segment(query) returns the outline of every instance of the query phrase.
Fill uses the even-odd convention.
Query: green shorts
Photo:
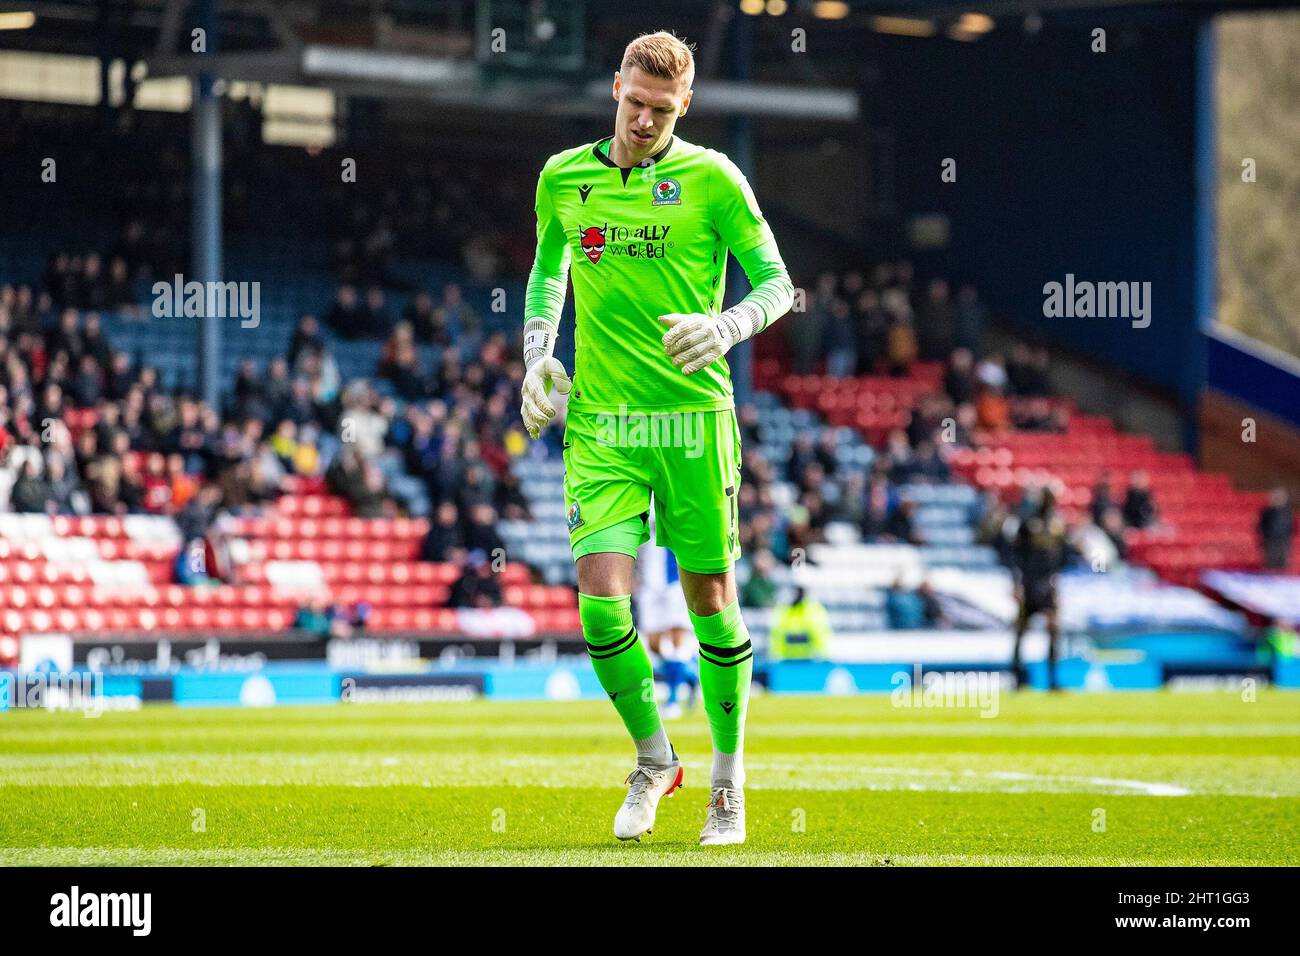
[[[564,437],[566,519],[575,559],[587,553],[612,550],[636,556],[636,546],[649,540],[648,517],[653,495],[657,544],[672,550],[681,569],[700,574],[727,572],[740,555],[738,532],[738,492],[740,480],[741,440],[734,410],[661,413],[579,413],[569,410]],[[597,535],[630,519],[641,519],[637,535]]]

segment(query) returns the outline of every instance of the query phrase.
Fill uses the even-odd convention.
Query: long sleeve
[[[763,216],[749,183],[736,165],[724,156],[720,156],[710,181],[710,203],[714,227],[748,277],[753,290],[742,300],[741,305],[750,306],[758,315],[753,332],[760,332],[788,312],[793,302],[793,286],[768,223]]]
[[[541,318],[554,328],[558,326],[566,294],[570,261],[570,250],[563,226],[555,212],[546,181],[545,167],[538,179],[535,208],[537,220],[537,242],[534,262],[529,275],[525,296],[524,323]]]
[[[736,255],[736,259],[744,270],[752,288],[741,304],[753,307],[761,315],[761,321],[756,324],[755,333],[761,332],[790,310],[793,303],[794,288],[774,239],[769,233],[762,243]]]

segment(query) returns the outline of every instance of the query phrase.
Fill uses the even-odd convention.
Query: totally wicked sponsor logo
[[[584,255],[593,265],[598,264],[604,255],[632,258],[649,259],[665,258],[666,250],[673,247],[674,242],[668,239],[672,227],[668,225],[652,224],[632,227],[608,223],[601,226],[579,227],[579,242]]]

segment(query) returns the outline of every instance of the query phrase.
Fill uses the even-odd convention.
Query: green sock
[[[753,662],[752,645],[737,602],[733,602],[717,614],[703,617],[690,613],[699,648],[700,685],[715,751],[724,754],[736,754],[742,749],[744,728]]]
[[[595,596],[579,593],[579,613],[588,652],[598,679],[613,703],[634,741],[642,741],[655,736],[662,726],[656,702],[652,665],[645,647],[632,623],[631,596]]]

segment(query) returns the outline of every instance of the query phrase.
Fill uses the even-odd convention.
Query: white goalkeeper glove
[[[733,346],[753,336],[757,330],[759,317],[756,310],[742,303],[715,316],[703,314],[664,314],[659,319],[670,327],[661,340],[675,367],[681,368],[683,374],[690,375],[718,360]]]
[[[526,374],[522,386],[521,416],[528,434],[535,440],[556,415],[556,409],[547,396],[552,384],[560,394],[569,394],[571,382],[561,362],[553,357],[556,329],[543,319],[533,319],[526,323],[524,333],[524,351]]]

